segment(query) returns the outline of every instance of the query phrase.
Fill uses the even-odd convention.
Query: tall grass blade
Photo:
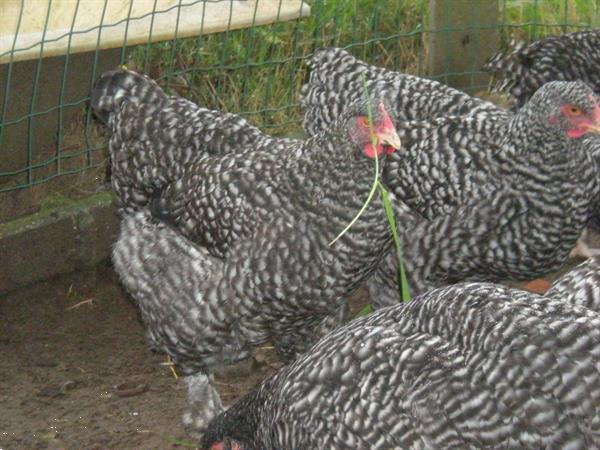
[[[387,219],[391,229],[399,267],[399,288],[401,296],[403,302],[410,300],[410,291],[404,267],[400,241],[397,231],[396,223],[394,214],[387,190],[381,182],[379,174],[379,159],[376,151],[375,154],[375,177],[368,197],[358,213],[346,227],[331,241],[329,245],[333,245],[359,218],[371,202],[375,192],[378,188],[382,198]],[[371,143],[375,149],[377,145],[376,137],[372,129],[373,122],[372,107],[372,101],[368,89],[366,78],[363,73],[362,79],[365,96],[368,100],[367,107],[368,116],[370,127]],[[360,317],[373,311],[372,304],[368,304],[357,313],[356,317]]]
[[[378,184],[388,222],[390,225],[394,242],[399,269],[399,287],[402,300],[405,302],[411,299],[410,291],[403,263],[403,259],[400,240],[398,235],[396,222],[391,202],[387,190],[380,180]]]
[[[347,232],[360,217],[372,200],[375,194],[379,180],[379,160],[377,152],[375,152],[374,161],[375,171],[374,175],[375,175],[368,197],[359,211],[346,227],[329,243],[329,247],[332,245]],[[371,103],[365,76],[364,73],[362,78],[365,97],[369,100],[367,104],[367,109],[369,128],[370,137],[373,148],[376,148],[377,143],[375,134],[373,132],[372,125],[373,127],[372,103]]]

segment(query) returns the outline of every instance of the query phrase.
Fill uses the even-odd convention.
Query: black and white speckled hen
[[[391,154],[382,173],[384,182],[394,194],[398,203],[404,204],[425,220],[400,218],[399,230],[406,238],[404,253],[412,280],[411,287],[416,294],[440,285],[464,280],[495,281],[503,278],[528,279],[553,269],[563,261],[575,244],[572,237],[580,234],[591,215],[598,192],[597,168],[590,154],[598,150],[597,140],[583,139],[600,120],[600,110],[591,90],[581,83],[549,84],[517,115],[434,82],[370,66],[339,49],[326,49],[315,53],[310,80],[303,88],[301,101],[307,110],[304,125],[309,133],[322,127],[343,110],[348,99],[362,96],[361,79],[364,72],[371,94],[393,105],[395,116],[413,120],[395,122],[403,144],[402,156]],[[370,284],[376,303],[388,298],[397,298],[395,255],[388,255],[387,266]]]
[[[175,169],[169,166],[181,163],[180,156],[203,150],[202,143],[210,140],[210,135],[202,136],[199,116],[210,118],[196,106],[190,107],[199,122],[182,120],[185,112],[166,121],[170,109],[127,100],[126,95],[115,98],[107,120],[112,132],[110,148],[113,161],[123,162],[115,178],[115,189],[123,201],[123,225],[112,258],[124,284],[141,309],[153,347],[170,355],[187,376],[188,396],[195,412],[185,422],[199,431],[220,408],[220,402],[210,376],[215,366],[247,357],[252,346],[270,340],[284,356],[295,357],[319,337],[339,324],[345,309],[344,298],[368,276],[391,245],[391,238],[380,199],[375,200],[342,237],[330,246],[330,242],[350,223],[369,195],[375,174],[374,155],[379,155],[381,166],[392,147],[399,147],[399,140],[387,111],[381,103],[374,107],[370,123],[366,103],[360,102],[351,108],[330,128],[304,141],[261,139],[266,148],[251,147],[251,151],[237,148],[234,140],[221,149],[211,140],[213,156],[205,155]],[[168,224],[150,215],[158,191],[160,216],[168,215]],[[193,136],[198,144],[189,144]],[[154,133],[158,140],[148,139]]]
[[[462,200],[452,210],[431,219],[407,221],[399,225],[411,287],[416,294],[447,284],[463,281],[488,281],[533,279],[559,267],[573,248],[594,211],[600,192],[597,167],[588,147],[577,142],[589,131],[596,131],[600,118],[598,100],[586,84],[573,82],[554,82],[544,85],[508,123],[501,139],[477,132],[480,128],[478,118],[452,118],[414,127],[404,141],[408,153],[417,152],[426,153],[431,161],[443,159],[442,163],[415,167],[416,173],[404,171],[413,183],[418,184],[420,171],[446,171],[440,177],[444,182],[456,176],[456,182],[439,188],[453,198]],[[369,284],[373,297],[384,304],[392,304],[399,301],[396,284],[397,265],[394,256],[389,255]],[[474,165],[482,180],[468,185],[461,178]]]
[[[529,44],[522,42],[513,42],[509,51],[497,53],[483,68],[495,73],[499,79],[496,89],[508,93],[515,99],[516,107],[522,107],[544,83],[557,80],[564,81],[584,81],[600,96],[600,29],[596,29],[558,35],[549,36]],[[600,202],[598,210],[592,219],[591,226],[593,230],[600,230]],[[600,167],[600,148],[596,156],[597,163]],[[589,253],[588,248],[583,249]]]
[[[376,124],[374,131],[380,141],[378,151],[369,142],[367,106],[364,102],[358,102],[330,129],[320,133],[305,141],[285,141],[286,147],[273,154],[273,149],[263,150],[255,148],[242,154],[233,154],[207,158],[191,165],[180,179],[163,190],[155,208],[161,216],[173,223],[189,238],[201,244],[218,256],[225,256],[235,242],[254,234],[261,222],[272,217],[274,209],[294,220],[314,221],[319,227],[342,230],[339,226],[350,218],[348,212],[356,213],[367,197],[368,187],[373,181],[374,171],[372,158],[376,153],[389,152],[388,144],[399,147],[400,142],[391,119],[381,103],[378,111],[374,110]],[[352,187],[352,181],[345,178],[355,170],[361,173],[357,187]],[[349,142],[359,143],[350,157],[345,150]],[[370,236],[379,236],[377,231],[360,236],[359,241],[367,242]],[[329,214],[323,215],[325,209]]]
[[[310,62],[311,72],[309,80],[302,88],[300,102],[306,110],[303,125],[309,135],[330,124],[352,102],[364,95],[365,79],[369,95],[386,100],[393,112],[398,133],[404,139],[402,157],[391,155],[382,174],[385,183],[397,197],[418,214],[430,219],[451,211],[466,200],[470,200],[489,174],[488,160],[493,162],[499,152],[498,145],[487,145],[504,139],[512,113],[438,82],[369,65],[341,49],[328,48],[316,51]],[[420,138],[427,138],[427,145],[420,145]],[[429,129],[436,136],[429,137]]]
[[[450,212],[465,201],[473,198],[482,183],[486,183],[490,171],[489,167],[497,164],[496,159],[505,157],[503,145],[511,123],[516,120],[513,114],[495,105],[434,81],[369,65],[341,49],[329,48],[316,51],[309,63],[311,70],[309,81],[303,86],[300,101],[306,112],[303,125],[306,132],[310,135],[328,125],[352,102],[364,95],[364,79],[370,95],[386,100],[392,110],[399,136],[405,139],[402,154],[391,155],[383,173],[384,182],[398,197],[417,213],[427,218],[433,218],[440,214]],[[600,153],[600,145],[585,142],[587,151]],[[420,145],[422,137],[428,140],[426,145]],[[522,135],[529,134],[524,129]],[[436,149],[427,151],[432,146]]]
[[[168,221],[186,236],[217,256],[224,257],[232,244],[253,234],[262,217],[270,217],[274,208],[291,215],[320,214],[328,199],[321,182],[331,173],[327,189],[334,193],[338,185],[330,166],[340,161],[335,157],[342,155],[343,164],[335,169],[342,171],[356,164],[367,166],[373,162],[355,155],[349,160],[343,150],[349,140],[364,142],[364,154],[372,158],[375,152],[368,140],[368,104],[363,101],[355,102],[350,110],[327,130],[307,141],[273,137],[265,134],[239,116],[202,108],[187,100],[176,97],[167,97],[157,84],[146,77],[130,71],[113,71],[102,76],[94,89],[91,104],[97,115],[107,123],[111,133],[109,147],[113,164],[112,179],[113,187],[123,206],[130,209],[149,206],[157,216]],[[399,147],[400,143],[389,115],[378,102],[372,102],[377,125],[374,131],[379,140],[377,153],[388,152],[388,144]],[[338,191],[339,199],[352,194]]]
[[[155,194],[181,178],[188,165],[208,155],[220,155],[232,152],[240,152],[246,149],[267,149],[274,153],[282,153],[293,141],[283,138],[274,138],[265,134],[238,115],[203,108],[188,100],[177,96],[167,96],[157,83],[144,75],[129,70],[118,70],[103,73],[92,92],[90,104],[96,116],[106,124],[110,131],[109,148],[112,161],[112,185],[122,207],[131,210],[148,205]]]
[[[500,79],[497,89],[507,92],[515,99],[518,107],[522,107],[541,86],[550,81],[582,81],[588,83],[600,95],[600,53],[598,49],[600,45],[600,29],[596,29],[546,37],[542,39],[529,44],[523,42],[513,43],[508,51],[499,53],[492,57],[484,67],[484,69],[497,74]]]
[[[406,304],[383,309],[330,333],[297,361],[281,370],[214,420],[203,438],[203,447],[208,450],[344,449],[365,450],[410,449],[438,449],[531,448],[583,450],[600,447],[600,315],[587,309],[520,291],[483,283],[454,285],[430,292]]]

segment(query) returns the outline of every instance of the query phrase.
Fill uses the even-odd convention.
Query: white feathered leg
[[[188,393],[189,410],[183,414],[183,423],[187,431],[196,437],[203,434],[211,420],[217,415],[223,411],[223,406],[219,394],[215,388],[213,376],[201,372],[185,377]]]

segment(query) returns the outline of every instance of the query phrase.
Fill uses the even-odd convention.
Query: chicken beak
[[[401,141],[395,129],[390,131],[382,132],[378,133],[378,137],[381,143],[389,146],[395,149],[401,149]]]
[[[588,123],[584,124],[586,131],[593,133],[600,134],[600,105],[596,105],[593,115],[594,117],[593,122]]]
[[[398,135],[393,121],[386,110],[384,104],[380,102],[378,108],[382,116],[381,124],[379,128],[376,133],[380,143],[391,147],[395,149],[401,149],[401,141]]]

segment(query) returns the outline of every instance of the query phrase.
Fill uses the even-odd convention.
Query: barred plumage
[[[303,126],[309,136],[333,122],[352,102],[365,95],[365,83],[369,96],[385,99],[396,121],[396,128],[403,142],[403,152],[390,155],[382,174],[385,183],[392,192],[414,211],[427,218],[433,218],[440,214],[452,211],[466,200],[472,199],[482,181],[489,175],[488,160],[493,160],[499,152],[498,143],[506,134],[508,122],[512,114],[490,103],[473,97],[438,82],[369,65],[339,48],[327,48],[316,51],[309,63],[311,70],[309,81],[302,87],[300,101],[305,110]]]
[[[212,372],[215,366],[237,361],[250,355],[249,348],[237,338],[232,322],[235,318],[228,314],[227,297],[218,295],[216,291],[223,280],[223,261],[213,257],[204,249],[198,247],[164,224],[153,219],[146,210],[124,214],[120,234],[113,250],[113,264],[124,286],[140,309],[148,340],[153,348],[170,356],[186,379],[189,403],[194,409],[193,414],[187,413],[183,422],[193,429],[200,428],[222,409],[220,398],[212,383]]]
[[[522,107],[543,84],[554,80],[571,81],[581,81],[587,83],[600,96],[600,29],[581,31],[559,35],[548,36],[530,44],[523,42],[511,42],[510,48],[505,52],[500,52],[494,56],[484,65],[484,69],[494,73],[499,79],[495,89],[510,94],[515,100],[516,108]],[[598,210],[592,219],[591,227],[596,230],[600,230],[600,202],[597,206]],[[600,167],[600,150],[596,155],[597,163]]]
[[[495,54],[483,68],[498,75],[500,79],[497,89],[509,93],[516,101],[516,107],[522,107],[541,86],[550,81],[582,81],[590,85],[596,93],[600,94],[600,53],[598,49],[600,45],[600,29],[581,31],[559,35],[549,36],[529,44],[522,42],[512,42],[508,51]]]
[[[437,286],[466,280],[495,281],[505,278],[526,279],[541,275],[561,265],[592,215],[600,190],[596,165],[590,154],[599,150],[599,140],[579,136],[585,131],[579,130],[573,138],[566,135],[570,126],[563,109],[570,103],[582,106],[591,125],[600,119],[597,99],[590,99],[592,91],[581,83],[551,84],[542,89],[538,97],[516,115],[438,83],[366,65],[340,49],[326,49],[315,54],[310,80],[303,88],[302,104],[308,109],[304,124],[309,133],[327,123],[343,110],[347,100],[363,95],[362,73],[366,74],[370,95],[383,98],[393,105],[396,116],[410,121],[398,120],[396,126],[403,143],[403,152],[391,155],[383,171],[383,181],[395,196],[399,212],[399,232],[404,238],[404,254],[413,292],[420,293]],[[370,286],[375,302],[389,304],[398,301],[396,258],[391,253]],[[415,212],[416,217],[406,217],[407,208]]]
[[[110,129],[109,149],[112,161],[112,184],[121,206],[130,210],[147,205],[155,192],[160,190],[179,179],[188,165],[208,155],[219,155],[251,148],[267,149],[275,153],[282,151],[293,141],[283,138],[274,138],[265,134],[238,115],[206,109],[184,98],[167,96],[156,82],[145,76],[132,71],[119,70],[103,73],[92,92],[90,104],[95,113]]]
[[[286,141],[286,145],[278,149],[251,148],[246,151],[205,158],[188,166],[182,176],[163,190],[155,206],[161,217],[168,219],[190,239],[206,247],[217,256],[225,256],[235,242],[253,235],[258,225],[272,216],[274,210],[290,218],[291,223],[297,219],[306,220],[321,228],[331,239],[346,226],[367,198],[375,174],[373,161],[363,154],[363,143],[352,142],[352,139],[365,139],[352,136],[356,131],[355,119],[360,115],[367,116],[366,106],[362,102],[350,108],[331,128],[303,141]],[[361,242],[356,249],[373,238],[375,247],[381,234],[377,226],[374,231],[357,237]],[[347,178],[356,171],[360,173],[354,183]],[[376,124],[380,121],[379,113],[374,111]],[[381,211],[367,213],[376,217]],[[376,210],[379,206],[375,205],[370,210]]]
[[[146,78],[133,73],[111,73],[102,78],[91,103],[111,127],[110,149],[113,162],[118,167],[112,183],[122,202],[123,224],[113,255],[116,270],[142,311],[152,346],[170,355],[188,377],[189,398],[195,410],[188,423],[199,431],[220,407],[220,401],[210,379],[214,366],[246,357],[253,346],[270,340],[282,355],[291,359],[341,322],[345,312],[344,298],[367,278],[390,247],[391,238],[380,199],[368,207],[350,230],[331,246],[331,242],[355,216],[371,191],[375,171],[372,152],[381,152],[379,163],[384,166],[389,144],[399,145],[391,120],[380,103],[373,112],[373,133],[377,144],[374,148],[366,120],[368,104],[360,101],[350,108],[328,129],[305,141],[272,138],[245,124],[251,136],[245,140],[242,118],[205,110],[182,99],[165,99],[156,92],[157,86]],[[215,119],[220,127],[225,119],[242,125],[228,133],[202,121]],[[146,105],[145,99],[163,99]]]
[[[593,256],[570,271],[555,281],[545,295],[551,298],[583,306],[598,312],[600,312],[600,256]]]
[[[205,449],[231,448],[253,450],[336,448],[359,449],[467,449],[500,448],[588,449],[600,447],[600,315],[585,308],[523,292],[489,284],[472,283],[457,285],[432,291],[406,304],[383,309],[349,324],[327,335],[299,360],[284,368],[213,421],[203,440]]]
[[[303,126],[308,135],[312,135],[322,130],[337,119],[344,110],[353,102],[363,97],[366,89],[373,98],[381,98],[389,107],[400,129],[405,121],[425,120],[452,115],[472,114],[478,112],[505,118],[508,114],[491,103],[478,99],[438,82],[373,66],[359,60],[343,49],[337,48],[317,49],[308,63],[311,70],[309,81],[301,87],[300,102],[305,111]]]
[[[596,166],[598,169],[598,178],[600,178],[600,136],[595,135],[585,136],[579,144],[585,146],[590,150]],[[600,200],[596,205],[592,216],[588,225],[589,229],[597,233],[600,233]],[[584,256],[590,256],[598,253],[598,249],[590,249],[584,235],[582,240]]]
[[[448,167],[445,173],[458,180],[457,186],[440,184],[440,190],[450,198],[448,204],[457,203],[449,212],[430,219],[404,220],[399,226],[411,289],[417,294],[446,284],[464,281],[488,281],[532,279],[559,268],[575,245],[593,212],[600,194],[598,170],[587,146],[579,144],[577,136],[587,128],[578,129],[579,118],[574,121],[564,110],[567,105],[579,106],[591,125],[600,119],[600,107],[590,89],[582,83],[553,82],[547,84],[508,122],[502,139],[464,132],[466,124],[478,122],[476,118],[449,119],[445,122],[457,125],[458,132],[439,121],[435,124],[413,129],[414,141],[405,140],[406,150],[441,156]],[[379,305],[394,304],[400,300],[397,287],[397,263],[394,255],[389,255],[369,283],[372,296]],[[410,181],[419,184],[419,175],[410,174],[408,164],[404,172]],[[463,169],[468,171],[474,166],[470,185],[464,181]],[[468,159],[468,164],[454,163],[460,157]],[[432,166],[417,166],[417,173],[422,169],[431,171]]]

